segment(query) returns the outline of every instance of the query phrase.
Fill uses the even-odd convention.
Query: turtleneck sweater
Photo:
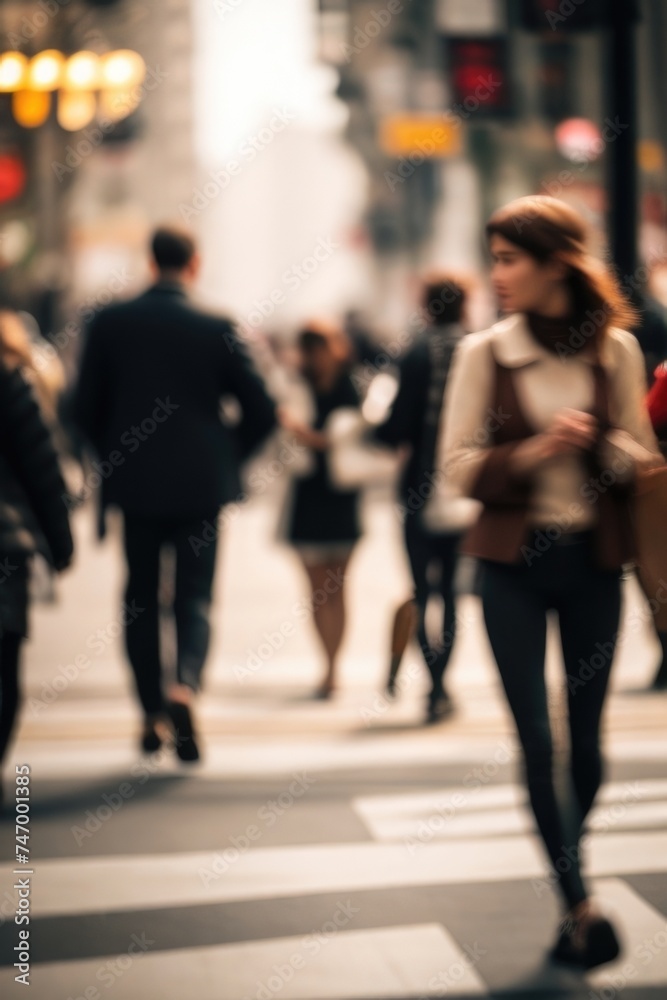
[[[585,317],[572,316],[560,317],[549,317],[529,311],[526,315],[527,324],[533,337],[546,349],[562,357],[576,353],[590,346],[593,341],[597,341],[598,330],[591,336],[582,336],[584,323],[588,322]]]

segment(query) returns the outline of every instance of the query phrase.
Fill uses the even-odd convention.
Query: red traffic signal
[[[17,153],[0,153],[0,204],[4,204],[15,200],[21,196],[25,189],[27,177],[26,170],[23,160]]]
[[[454,109],[461,113],[465,112],[464,116],[485,117],[510,114],[512,110],[510,85],[508,40],[504,37],[498,38],[489,37],[467,38],[455,37],[446,39],[452,97]]]

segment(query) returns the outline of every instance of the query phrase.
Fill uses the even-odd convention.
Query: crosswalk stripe
[[[487,988],[473,966],[476,956],[473,947],[465,953],[440,924],[409,925],[378,929],[345,930],[358,909],[343,902],[332,909],[332,920],[304,937],[284,937],[271,940],[110,957],[40,965],[32,972],[33,988],[48,984],[49,996],[86,996],[91,986],[110,988],[116,978],[124,1000],[140,1000],[153,996],[156,982],[168,984],[169,996],[194,997],[201,1000],[269,1000],[279,994],[282,1000],[375,1000],[419,995],[426,997],[443,996],[443,988],[454,985],[458,996],[489,996]],[[0,986],[12,986],[10,973],[0,971]],[[116,964],[120,958],[127,967],[122,971]]]
[[[307,767],[309,772],[327,773],[332,771],[439,765],[479,765],[495,759],[498,754],[518,760],[518,752],[514,738],[502,736],[495,739],[459,736],[449,739],[444,731],[440,740],[434,741],[429,732],[418,731],[412,735],[403,733],[374,735],[372,741],[349,733],[304,739],[273,739],[249,737],[203,739],[204,760],[197,773],[203,779],[235,778],[289,774]],[[20,763],[30,763],[36,779],[97,778],[126,774],[141,764],[132,740],[122,744],[115,740],[85,740],[64,739],[55,741],[19,741],[13,750],[13,759]],[[616,737],[608,743],[605,753],[608,760],[621,762],[664,761],[667,757],[667,739],[632,739]],[[149,765],[150,774],[171,773],[179,766],[173,755],[163,752]]]
[[[531,832],[534,824],[525,806],[528,794],[517,784],[497,784],[484,787],[478,783],[472,786],[461,785],[425,792],[359,797],[352,800],[353,806],[375,839],[389,841],[426,836],[430,839],[472,836],[487,837]],[[591,829],[601,831],[611,828],[617,831],[640,827],[667,827],[667,780],[648,780],[620,783],[609,783],[602,788],[589,822]]]
[[[608,915],[619,929],[624,940],[624,950],[617,961],[589,974],[588,981],[597,990],[607,989],[607,996],[616,996],[627,986],[667,986],[667,919],[622,879],[606,879],[595,882],[595,895]]]
[[[546,878],[543,852],[535,836],[509,836],[498,840],[490,851],[485,841],[470,839],[420,844],[410,850],[405,844],[365,843],[254,847],[247,836],[248,847],[237,837],[237,846],[223,845],[216,851],[145,855],[102,856],[41,860],[34,876],[33,910],[34,916],[73,914],[85,909],[86,913],[132,910],[146,906],[158,907],[283,897],[401,886],[438,885]],[[592,876],[667,872],[667,832],[644,833],[610,833],[590,837],[588,870]]]

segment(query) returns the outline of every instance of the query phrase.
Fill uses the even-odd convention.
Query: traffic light
[[[18,150],[13,149],[0,151],[0,206],[17,200],[25,191],[27,176],[25,164]]]
[[[20,128],[13,119],[10,108],[10,95],[2,94],[0,98],[0,214],[5,215],[5,209],[11,212],[17,209],[24,208],[32,193],[32,179],[30,165],[32,163],[34,136],[30,130]]]
[[[507,37],[465,37],[445,38],[453,107],[463,118],[507,116],[513,112],[509,67],[509,50]]]
[[[573,92],[572,83],[574,79],[572,42],[568,40],[543,42],[539,46],[539,70],[538,81],[540,108],[542,115],[549,121],[558,122],[570,117],[574,112]]]
[[[608,4],[605,0],[521,0],[521,23],[523,28],[530,31],[551,32],[555,31],[566,32],[595,29],[607,23],[606,19]]]

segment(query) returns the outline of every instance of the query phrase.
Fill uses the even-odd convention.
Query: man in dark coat
[[[191,235],[165,226],[154,233],[151,246],[155,284],[137,298],[108,307],[97,314],[89,327],[73,404],[73,418],[98,455],[92,473],[101,481],[102,512],[111,503],[123,511],[125,552],[128,565],[126,647],[146,719],[142,745],[147,752],[160,747],[163,719],[168,716],[177,732],[176,749],[182,760],[198,759],[190,708],[193,692],[197,692],[209,642],[209,618],[217,539],[216,521],[221,506],[240,499],[240,465],[264,440],[275,426],[275,409],[231,321],[199,310],[187,294],[198,275],[200,260]],[[177,639],[177,679],[165,702],[162,691],[162,662],[159,646],[159,608],[160,556],[165,545],[173,546],[176,567],[173,606]],[[235,427],[222,419],[221,404],[229,396],[239,405],[243,416]]]

